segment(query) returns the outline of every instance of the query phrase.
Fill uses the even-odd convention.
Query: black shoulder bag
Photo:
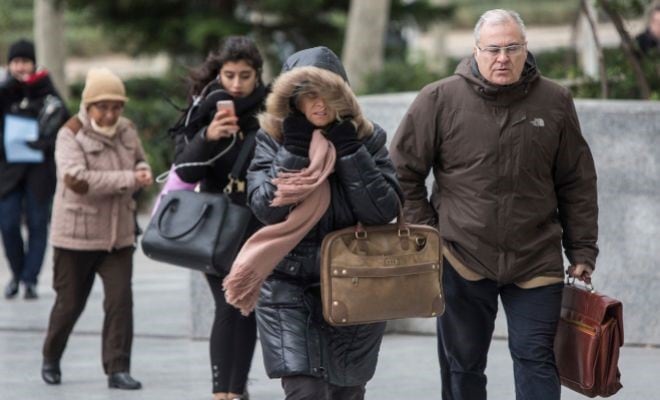
[[[241,150],[229,176],[230,180],[223,194],[188,191],[174,191],[165,195],[146,229],[141,243],[145,255],[155,260],[216,275],[227,275],[237,254],[243,243],[252,215],[251,211],[247,207],[233,203],[227,194],[244,190],[245,184],[240,178],[244,173],[254,146],[255,133],[246,134]],[[208,161],[216,161],[217,156]],[[182,164],[178,167],[184,167],[189,165]]]

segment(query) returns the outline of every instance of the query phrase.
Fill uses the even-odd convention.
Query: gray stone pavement
[[[26,302],[22,297],[11,300],[0,298],[0,400],[28,399],[69,400],[123,399],[148,400],[210,399],[210,371],[208,365],[208,342],[189,340],[190,309],[189,274],[186,270],[154,262],[148,259],[138,249],[136,253],[133,285],[135,302],[135,337],[133,345],[132,374],[143,382],[144,387],[141,391],[129,392],[108,389],[100,360],[100,334],[102,322],[102,288],[97,279],[87,306],[72,335],[62,361],[63,385],[47,386],[40,379],[41,347],[50,310],[53,303],[51,252],[48,253],[39,284],[40,299]],[[387,334],[383,343],[378,367],[374,379],[367,385],[367,398],[384,400],[405,398],[440,399],[440,382],[436,356],[436,345],[434,336]],[[620,363],[624,387],[614,399],[660,399],[660,348],[623,347]],[[505,340],[497,339],[492,342],[487,373],[489,377],[488,390],[490,399],[514,399],[514,393],[511,362]],[[253,400],[270,400],[282,398],[279,382],[265,376],[259,347],[254,358],[249,387]],[[10,277],[4,257],[0,257],[0,285],[4,286]],[[563,399],[580,399],[584,397],[564,389]]]

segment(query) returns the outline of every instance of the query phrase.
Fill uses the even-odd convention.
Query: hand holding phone
[[[229,137],[237,133],[240,127],[237,125],[238,119],[235,114],[234,102],[230,100],[221,100],[216,103],[217,111],[213,119],[209,125],[206,132],[206,138],[209,140],[218,140],[222,138]]]
[[[229,110],[231,116],[235,116],[235,111],[234,104],[232,100],[221,100],[216,102],[217,111],[225,110]]]

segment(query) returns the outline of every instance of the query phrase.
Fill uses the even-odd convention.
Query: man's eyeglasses
[[[515,56],[521,54],[526,45],[527,44],[514,44],[507,46],[490,46],[482,48],[476,45],[477,49],[482,52],[486,55],[490,57],[496,57],[503,52],[506,56]]]

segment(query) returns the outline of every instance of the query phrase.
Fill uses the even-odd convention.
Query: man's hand
[[[584,282],[587,284],[591,284],[591,277],[593,270],[593,268],[587,264],[583,263],[579,263],[569,266],[567,271],[568,275],[579,280]]]

